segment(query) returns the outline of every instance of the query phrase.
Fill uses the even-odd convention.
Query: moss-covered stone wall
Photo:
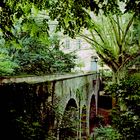
[[[93,94],[94,87],[93,86],[93,79],[95,79],[94,74],[88,73],[90,74],[85,74],[54,76],[35,77],[9,78],[1,79],[0,84],[0,121],[1,133],[4,139],[16,139],[25,140],[45,140],[46,138],[51,139],[56,139],[59,134],[57,131],[61,123],[62,118],[68,102],[71,98],[75,100],[77,105],[79,114],[78,117],[81,118],[82,111],[82,107],[85,105],[87,108],[87,114],[89,114],[89,107],[88,107],[90,99],[87,99],[92,96],[88,94]],[[79,129],[81,129],[79,124]],[[80,134],[79,135],[80,138]]]

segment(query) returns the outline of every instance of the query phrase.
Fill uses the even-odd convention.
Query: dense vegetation
[[[88,36],[83,36],[96,50],[99,56],[106,65],[107,63],[116,75],[115,78],[118,79],[118,83],[114,83],[109,86],[109,90],[112,96],[116,97],[116,105],[112,113],[112,128],[105,128],[97,129],[98,133],[105,134],[101,137],[98,135],[100,138],[117,139],[140,139],[139,132],[140,134],[140,108],[139,101],[140,87],[138,74],[128,77],[122,76],[123,73],[118,73],[120,69],[123,69],[126,74],[127,67],[137,63],[139,64],[140,36],[140,26],[139,22],[140,12],[140,0],[94,0],[50,0],[23,0],[19,1],[15,0],[1,0],[0,5],[0,76],[23,74],[35,74],[39,75],[42,74],[68,72],[75,66],[74,60],[76,55],[62,53],[61,49],[60,38],[55,34],[49,33],[48,19],[37,19],[38,11],[45,10],[45,15],[49,16],[52,20],[58,20],[57,31],[60,30],[65,34],[67,34],[71,37],[75,37],[81,31],[86,28],[90,32],[91,38]],[[7,106],[11,108],[6,112],[10,123],[7,125],[8,127],[11,122],[14,127],[19,128],[12,130],[17,132],[18,138],[29,139],[35,139],[41,140],[46,138],[43,127],[40,126],[41,122],[39,118],[37,113],[34,120],[31,116],[35,114],[30,114],[30,109],[28,113],[23,109],[20,115],[18,114],[19,108],[15,105],[12,106],[9,101]],[[98,16],[98,17],[103,14],[102,21],[97,21],[91,16],[92,14]],[[28,111],[28,102],[25,104]],[[124,5],[123,11],[120,5]],[[128,64],[129,60],[134,60]],[[31,88],[26,91],[31,92]],[[44,128],[49,130],[49,126]],[[11,89],[6,92],[9,94]],[[124,24],[124,16],[126,19]],[[17,103],[20,99],[16,99]],[[127,13],[127,16],[123,13]],[[35,103],[36,101],[36,95],[35,97]],[[24,103],[22,98],[21,101]],[[3,117],[1,120],[6,118]],[[14,100],[10,95],[12,100]]]
[[[124,79],[121,80],[120,84],[114,84],[109,86],[109,90],[112,95],[116,98],[116,105],[112,111],[112,126],[116,128],[120,133],[123,137],[123,139],[139,139],[140,137],[140,111],[139,113],[140,107],[139,101],[140,93],[140,84],[139,79],[140,81],[140,77],[139,72],[138,74],[134,74],[130,76],[130,75]]]
[[[125,76],[125,72],[128,68],[128,64],[129,64],[131,60],[131,64],[140,54],[140,50],[139,52],[140,46],[140,42],[138,38],[138,34],[139,34],[137,30],[140,28],[138,21],[136,22],[135,16],[134,14],[130,14],[116,15],[108,14],[107,16],[103,16],[101,13],[100,15],[96,16],[91,15],[91,20],[89,20],[90,25],[89,34],[81,34],[81,35],[87,42],[91,44],[92,48],[97,51],[96,52],[102,61],[112,70],[114,78],[114,81],[120,81],[118,80],[124,76]]]
[[[110,1],[102,0],[98,0],[92,1],[94,0],[86,1],[88,0],[80,1],[82,0],[74,1],[71,0],[67,1],[62,0],[56,1],[52,0],[44,1],[46,0],[37,1],[39,0],[32,1],[30,0],[17,2],[14,0],[8,0],[6,1],[2,0],[0,4],[0,9],[1,17],[0,15],[1,23],[1,32],[3,33],[3,37],[7,40],[18,40],[17,36],[12,32],[13,28],[15,28],[14,23],[21,18],[23,19],[22,24],[30,22],[29,16],[32,12],[32,6],[36,10],[36,14],[39,10],[46,10],[46,14],[52,19],[58,21],[57,30],[61,30],[64,34],[68,34],[69,36],[74,37],[83,29],[86,28],[92,32],[96,30],[99,37],[103,42],[103,44],[96,44],[94,39],[92,37],[92,45],[94,45],[98,54],[105,63],[110,66],[113,71],[114,71],[115,75],[119,75],[119,70],[123,68],[126,63],[124,60],[128,61],[136,57],[140,53],[130,55],[129,50],[130,46],[128,49],[125,48],[132,45],[134,49],[133,41],[130,45],[130,42],[126,42],[126,40],[131,40],[132,36],[129,29],[131,26],[134,18],[139,18],[139,10],[140,2],[137,0],[133,1],[129,0],[128,1],[120,0],[108,0]],[[114,19],[109,17],[113,28],[114,32],[112,39],[113,41],[111,42],[111,38],[108,38],[109,41],[104,41],[102,33],[98,30],[102,29],[98,23],[94,22],[96,18],[92,18],[90,14],[98,15],[103,14],[107,17],[111,15],[119,15],[116,17],[120,17],[120,15],[125,13],[129,13],[133,13],[132,19],[127,24],[126,28],[119,28],[122,26],[119,18]],[[112,51],[113,47],[109,48],[108,45],[110,44],[115,45],[118,44],[114,53],[118,52],[117,57]],[[34,31],[34,26],[32,29],[32,34]],[[48,26],[46,21],[45,25]],[[55,63],[51,65],[56,65]],[[105,32],[108,34],[108,31]],[[113,38],[116,38],[115,41]],[[134,43],[135,45],[138,43]],[[107,52],[109,52],[110,56]],[[115,42],[114,44],[111,43]],[[138,46],[139,48],[139,41]],[[134,50],[137,51],[137,49]],[[92,26],[91,24],[92,21]],[[104,45],[102,46],[99,45]]]
[[[1,28],[5,36],[10,39],[12,35],[11,30],[12,25],[13,26],[15,16],[18,20],[21,17],[27,17],[30,12],[31,14],[31,8],[33,4],[38,10],[40,10],[45,9],[52,19],[57,19],[59,23],[58,29],[64,29],[64,33],[66,33],[70,35],[71,36],[75,36],[82,28],[83,27],[88,27],[88,21],[89,15],[87,12],[87,10],[91,11],[96,14],[98,15],[98,13],[102,10],[105,15],[109,13],[110,12],[113,14],[117,14],[122,12],[121,9],[120,5],[125,5],[124,6],[124,10],[123,13],[129,12],[133,12],[137,15],[139,15],[140,11],[140,4],[139,0],[111,0],[105,1],[107,0],[78,0],[76,1],[70,0],[23,0],[19,1],[15,0],[1,0],[0,5],[0,16]]]
[[[43,20],[42,18],[38,20],[38,18],[42,15],[38,16],[39,17],[29,16],[27,22],[23,21],[26,19],[21,18],[15,22],[14,27],[12,30],[12,34],[16,37],[11,40],[6,40],[1,31],[1,45],[0,43],[1,51],[0,75],[7,75],[28,74],[38,74],[36,75],[45,74],[69,72],[70,72],[72,67],[73,69],[75,65],[74,59],[75,61],[76,57],[74,54],[66,54],[60,49],[61,45],[60,38],[57,34],[53,32],[49,33],[49,27],[47,22],[45,18]]]
[[[121,140],[122,139],[121,135],[117,130],[112,127],[108,125],[109,126],[103,127],[101,126],[97,128],[95,128],[94,137],[94,139],[99,140]]]
[[[128,13],[133,12],[137,14],[135,15],[139,15],[140,11],[139,10],[140,4],[139,0],[116,0],[75,0],[77,1],[70,0],[64,1],[66,0],[58,0],[60,1],[55,1],[52,5],[50,9],[50,17],[51,15],[52,19],[56,19],[59,21],[59,25],[58,27],[59,29],[63,28],[64,29],[64,33],[68,34],[72,37],[74,37],[78,32],[84,28],[88,28],[89,30],[89,20],[91,20],[89,13],[93,13],[96,15],[100,14],[100,12],[105,15],[107,15],[110,13],[115,15],[124,13]],[[122,10],[122,7],[124,7],[124,10]]]

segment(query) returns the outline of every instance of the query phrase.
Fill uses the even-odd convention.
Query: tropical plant
[[[140,38],[139,40],[140,34],[140,24],[139,20],[140,22],[140,17],[136,17],[138,18],[135,18],[133,25],[133,29],[134,33],[133,42],[135,39],[135,43],[140,46]],[[133,67],[135,64],[135,66],[139,66],[140,64],[140,58],[138,55],[138,57],[129,63],[129,67]]]
[[[103,16],[93,17],[93,19],[91,22],[91,27],[89,30],[91,38],[89,35],[82,34],[81,36],[85,38],[87,42],[91,44],[93,49],[95,49],[97,53],[103,62],[110,67],[114,74],[114,81],[119,81],[120,78],[125,76],[125,73],[126,67],[129,62],[129,61],[133,60],[138,57],[140,53],[139,48],[140,48],[140,44],[135,42],[137,41],[135,40],[134,39],[135,35],[134,34],[133,26],[134,20],[134,15],[132,14],[127,14],[123,15],[118,15],[112,16],[114,15]]]

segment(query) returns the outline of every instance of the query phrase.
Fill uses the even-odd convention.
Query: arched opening
[[[85,104],[82,108],[81,121],[81,136],[82,140],[86,140],[87,136],[86,129],[87,129],[86,118],[87,117],[86,114],[86,107]]]
[[[60,127],[59,138],[61,140],[76,140],[78,132],[78,110],[76,102],[74,99],[70,99],[66,107],[63,115],[62,120]]]
[[[93,129],[95,126],[96,110],[96,106],[95,99],[95,95],[92,95],[91,101],[90,104],[90,108],[89,121],[90,134],[93,133]]]

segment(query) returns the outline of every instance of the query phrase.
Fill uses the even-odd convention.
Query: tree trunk
[[[119,84],[121,79],[122,79],[126,76],[127,72],[127,70],[125,68],[124,66],[124,68],[120,70],[115,70],[117,71],[113,72],[112,82],[114,83],[118,83]]]

